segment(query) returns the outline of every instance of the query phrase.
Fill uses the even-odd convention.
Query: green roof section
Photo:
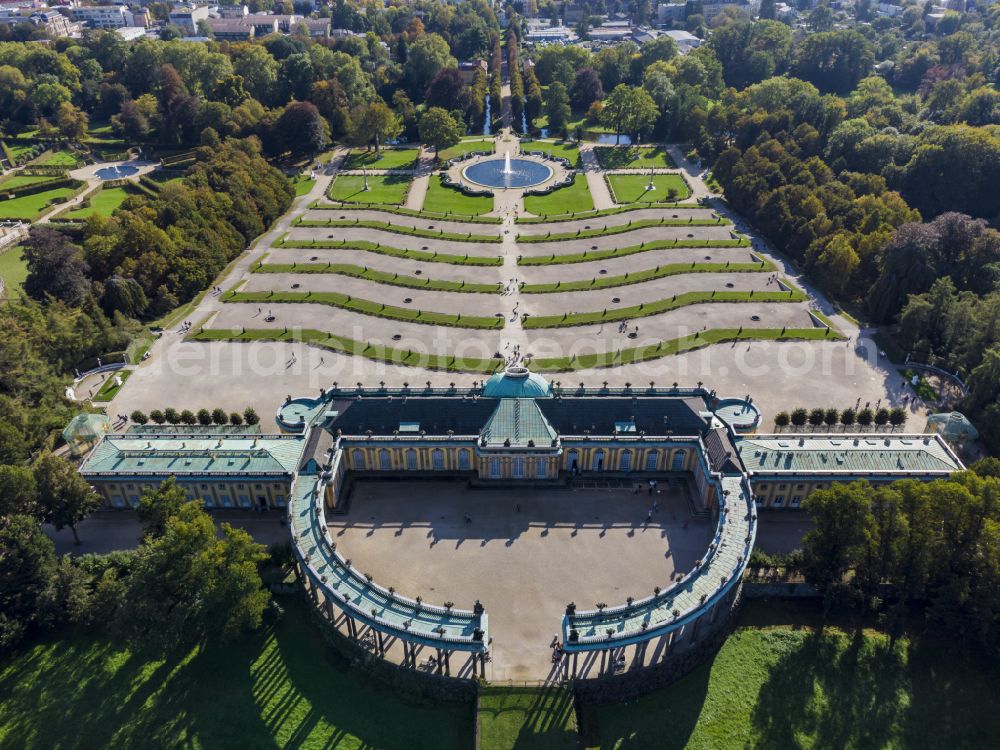
[[[190,434],[118,434],[105,436],[85,460],[80,471],[83,476],[125,474],[129,475],[224,476],[237,474],[258,475],[290,475],[296,471],[305,443],[304,435],[273,435],[233,434],[221,431],[214,436],[201,432]]]
[[[525,367],[513,366],[502,372],[494,374],[486,382],[483,388],[482,395],[488,398],[552,398],[552,386],[546,379]]]
[[[481,438],[487,446],[513,446],[526,447],[530,444],[537,447],[549,446],[558,435],[541,412],[534,399],[528,398],[508,399],[501,400],[482,431]]]
[[[789,434],[785,435],[756,435],[738,439],[737,446],[746,469],[753,474],[825,474],[829,473],[852,474],[888,473],[901,475],[936,473],[947,474],[965,468],[937,435],[907,435],[849,434],[803,435]]]

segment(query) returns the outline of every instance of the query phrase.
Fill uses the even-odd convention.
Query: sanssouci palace
[[[351,639],[369,638],[372,650],[382,657],[393,643],[395,662],[415,667],[419,650],[436,648],[438,671],[454,674],[452,658],[462,656],[466,676],[484,675],[490,640],[488,613],[478,601],[468,610],[411,599],[361,573],[328,534],[326,515],[342,511],[355,481],[373,478],[461,478],[473,487],[525,483],[556,486],[593,477],[687,482],[699,511],[711,518],[715,532],[707,550],[692,570],[667,582],[651,596],[586,611],[568,605],[561,624],[566,676],[575,676],[580,652],[615,654],[631,649],[643,665],[646,647],[659,638],[661,660],[720,629],[738,602],[742,578],[753,547],[759,509],[796,509],[811,491],[861,478],[875,483],[907,478],[926,480],[944,477],[964,467],[938,434],[758,434],[759,411],[746,399],[721,398],[705,388],[567,388],[516,366],[469,388],[332,388],[315,397],[288,398],[276,416],[276,431],[254,427],[134,426],[124,433],[101,435],[79,469],[111,508],[134,508],[144,490],[170,477],[208,508],[283,509],[287,514],[299,576],[317,609]]]

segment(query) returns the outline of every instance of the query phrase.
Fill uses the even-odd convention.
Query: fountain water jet
[[[505,155],[503,171],[503,174],[507,175],[512,174],[510,155],[508,151]]]

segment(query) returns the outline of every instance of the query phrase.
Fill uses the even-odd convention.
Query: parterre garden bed
[[[335,178],[329,189],[328,195],[333,200],[350,203],[355,202],[397,205],[404,202],[412,180],[411,175],[368,175],[367,179],[369,190],[364,190],[365,177],[361,175],[349,175],[341,174]]]
[[[524,200],[525,211],[540,216],[588,211],[594,208],[592,199],[585,174],[577,173],[572,184],[555,190],[545,195],[525,195]]]
[[[614,201],[619,204],[647,203],[665,201],[684,200],[690,196],[690,189],[682,176],[678,174],[654,174],[653,179],[654,190],[648,190],[650,179],[648,174],[608,174],[606,179]]]

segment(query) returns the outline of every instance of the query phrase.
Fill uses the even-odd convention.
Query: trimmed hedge
[[[202,329],[187,336],[187,340],[204,341],[295,341],[310,344],[341,353],[368,358],[376,361],[434,370],[490,374],[503,368],[503,359],[457,358],[453,356],[426,354],[371,344],[313,329],[295,329],[288,331],[273,329],[244,329],[241,333],[224,329]]]
[[[255,273],[292,273],[337,274],[395,286],[436,291],[499,294],[503,287],[500,283],[489,284],[460,281],[439,280],[409,276],[375,270],[353,264],[317,263],[290,264],[272,263],[260,263],[251,270]]]
[[[504,260],[498,256],[478,256],[445,254],[431,251],[404,249],[367,241],[289,240],[283,237],[274,243],[273,247],[286,247],[302,249],[342,249],[357,250],[418,261],[445,263],[456,265],[483,266],[501,266]]]
[[[749,240],[744,237],[731,240],[666,240],[619,248],[612,248],[601,250],[590,250],[579,253],[553,254],[546,256],[523,256],[518,258],[518,265],[524,266],[569,264],[595,260],[601,260],[622,257],[634,254],[656,250],[678,248],[702,248],[743,247],[749,246]]]
[[[727,226],[731,224],[730,220],[724,218],[712,219],[668,219],[664,218],[659,220],[646,219],[635,222],[630,221],[628,224],[609,227],[606,225],[601,229],[579,230],[575,233],[571,232],[559,233],[520,235],[518,237],[518,243],[535,243],[549,241],[558,241],[599,237],[619,234],[651,227],[702,226]]]
[[[201,329],[187,336],[187,340],[204,341],[289,341],[306,343],[344,354],[364,357],[376,361],[442,371],[491,374],[503,368],[503,359],[458,358],[452,356],[423,354],[370,344],[312,329],[296,329],[285,331],[274,329],[245,329],[241,332],[224,329]],[[787,341],[810,340],[843,340],[843,336],[827,329],[746,329],[741,333],[736,329],[713,329],[677,339],[663,341],[646,346],[606,353],[596,353],[579,357],[534,359],[529,363],[532,370],[538,372],[565,372],[602,367],[616,366],[650,360],[694,350],[715,344],[736,341],[772,340]]]
[[[473,235],[471,232],[465,235],[454,233],[447,233],[442,230],[434,231],[435,230],[401,226],[385,222],[353,220],[327,220],[326,222],[302,219],[301,217],[293,222],[294,226],[306,227],[335,228],[365,228],[430,239],[443,239],[461,242],[484,242],[499,243],[503,240],[500,235]]]
[[[0,196],[4,196],[0,200],[7,199],[6,196],[11,196],[15,198],[45,192],[51,190],[65,187],[74,188],[78,187],[83,183],[65,176],[39,182],[35,182],[8,189],[3,189],[2,183],[0,183]]]
[[[283,303],[310,303],[327,305],[367,315],[389,319],[430,325],[477,329],[498,329],[504,326],[504,317],[466,316],[386,305],[382,303],[333,292],[242,292],[230,291],[224,298],[223,302],[246,302],[266,304]]]
[[[775,270],[775,265],[767,260],[756,263],[715,263],[669,264],[617,276],[598,276],[589,281],[585,280],[539,284],[521,284],[520,291],[527,294],[586,291],[630,285],[681,274],[717,272],[722,273],[741,273],[770,272]]]
[[[729,291],[689,292],[675,295],[671,298],[630,306],[583,313],[565,313],[561,316],[525,316],[522,322],[523,328],[528,329],[567,327],[612,322],[649,316],[700,303],[789,302],[803,301],[807,298],[801,293],[793,290],[788,292],[757,292]]]
[[[703,208],[697,204],[673,202],[665,202],[661,203],[648,203],[621,205],[611,208],[563,214],[553,214],[542,217],[518,217],[515,223],[522,224],[553,223],[592,218],[597,218],[635,211],[652,209]]]
[[[463,214],[442,213],[423,210],[419,211],[402,207],[394,207],[390,205],[354,203],[341,205],[335,204],[323,204],[316,202],[310,208],[316,210],[365,210],[376,211],[410,217],[466,223],[501,224],[503,218],[473,217]]]
[[[531,359],[530,368],[537,372],[560,372],[625,365],[683,353],[715,344],[736,341],[776,340],[783,341],[818,340],[844,340],[843,336],[829,329],[812,328],[798,329],[745,329],[741,332],[737,329],[712,329],[676,339],[662,341],[656,344],[608,353],[599,353],[567,358]]]

